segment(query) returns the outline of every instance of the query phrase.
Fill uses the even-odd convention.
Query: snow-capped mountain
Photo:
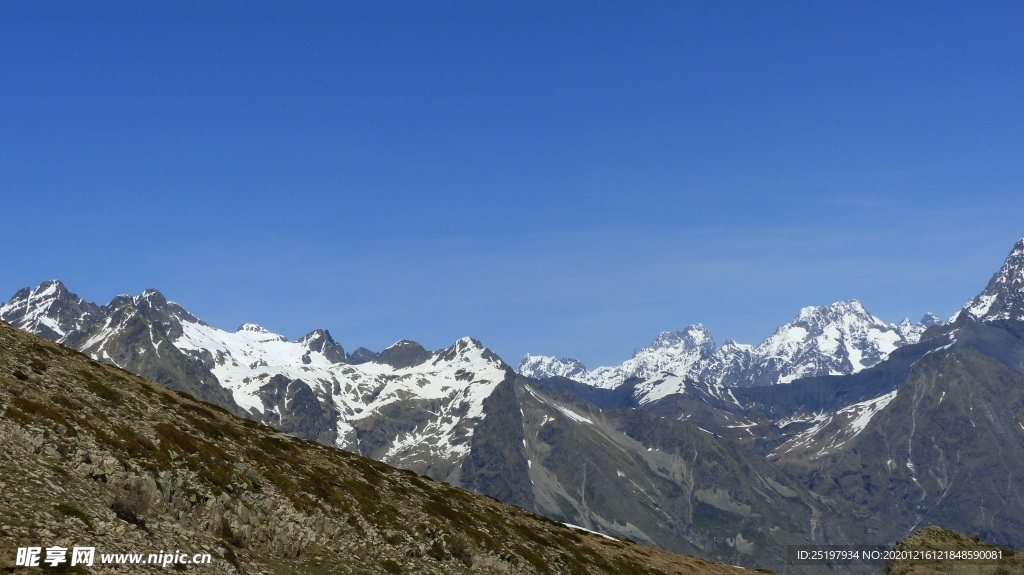
[[[950,319],[950,324],[962,318],[971,318],[981,321],[1006,320],[1024,320],[1024,239],[1020,239],[1015,245],[999,270],[993,276],[984,290],[966,303],[962,309]]]
[[[99,306],[84,300],[70,293],[60,281],[52,280],[44,282],[35,289],[25,288],[17,292],[8,303],[0,306],[0,318],[12,324],[50,340],[59,341],[69,333],[81,330],[101,313]]]
[[[695,324],[677,332],[663,332],[650,345],[635,351],[632,358],[620,365],[601,367],[589,372],[577,359],[556,359],[551,357],[527,355],[518,368],[519,373],[528,377],[545,377],[558,376],[573,379],[596,387],[610,389],[617,387],[630,377],[649,377],[662,371],[687,372],[701,369],[716,351],[715,343],[709,331],[703,325]]]
[[[855,373],[878,363],[888,354],[903,345],[916,342],[921,334],[913,329],[901,330],[898,326],[886,323],[867,312],[858,300],[850,300],[823,306],[802,308],[794,320],[781,326],[751,353],[751,363],[745,382],[754,385],[788,383],[798,378],[825,375],[838,375]]]
[[[632,358],[620,365],[588,370],[577,360],[527,354],[517,370],[523,375],[536,378],[557,376],[569,378],[600,388],[616,388],[630,378],[647,379],[663,371],[708,383],[732,386],[766,385],[789,382],[802,377],[851,374],[876,364],[898,347],[918,341],[925,329],[941,322],[930,313],[916,325],[905,319],[900,324],[889,324],[868,313],[858,300],[850,300],[829,305],[803,308],[794,320],[781,326],[761,344],[754,346],[728,340],[719,348],[705,326],[698,324],[679,332],[664,332],[650,345],[636,351]]]
[[[327,330],[315,330],[295,342],[255,324],[246,323],[233,332],[211,327],[153,289],[136,296],[118,296],[105,306],[88,303],[68,291],[60,281],[48,281],[33,289],[22,289],[0,309],[0,319],[167,385],[288,431],[398,465],[411,459],[429,462],[442,478],[455,471],[468,450],[474,427],[483,417],[482,401],[513,372],[494,354],[472,338],[462,338],[446,349],[430,353],[414,342],[400,341],[378,355],[363,351],[372,360],[355,363]]]

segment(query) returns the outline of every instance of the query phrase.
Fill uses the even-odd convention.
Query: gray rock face
[[[505,379],[484,402],[483,406],[486,417],[474,430],[470,453],[461,464],[460,485],[526,509],[535,509],[535,497],[530,480],[528,461],[523,439],[524,422],[516,392],[516,376],[510,369]]]
[[[361,346],[351,353],[349,357],[349,363],[356,365],[371,361],[376,358],[379,354]]]
[[[331,445],[335,443],[337,414],[329,403],[323,404],[317,397],[311,387],[301,380],[290,380],[282,375],[276,375],[260,388],[259,395],[264,407],[262,419],[264,423],[280,429],[285,432]]]
[[[336,342],[328,331],[323,329],[317,329],[300,339],[299,343],[305,346],[312,352],[318,352],[322,354],[330,361],[336,363],[348,363],[348,356],[341,345]]]
[[[400,369],[420,365],[424,363],[432,358],[432,354],[424,348],[418,343],[406,340],[401,340],[383,351],[372,360],[375,363],[386,365],[396,369]]]

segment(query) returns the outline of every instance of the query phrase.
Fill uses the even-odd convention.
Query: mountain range
[[[527,354],[516,369],[519,373],[533,378],[558,377],[571,378],[595,387],[615,388],[630,378],[645,378],[663,371],[701,381],[735,387],[788,383],[800,378],[855,373],[876,364],[897,348],[917,342],[928,327],[941,324],[941,319],[928,313],[917,325],[906,319],[897,324],[888,324],[867,312],[858,300],[802,308],[795,319],[781,326],[757,346],[727,340],[719,347],[709,331],[699,323],[676,332],[663,332],[649,345],[635,351],[630,359],[617,366],[603,366],[589,371],[577,359]]]
[[[464,338],[436,352],[404,339],[378,354],[363,349],[349,354],[323,329],[292,342],[250,323],[231,333],[209,326],[155,290],[117,298],[102,306],[81,300],[56,280],[19,291],[0,311],[4,321],[282,431],[356,453],[482,493],[551,518],[613,535],[747,566],[787,571],[784,545],[813,542],[888,543],[929,522],[980,535],[1000,545],[1022,546],[1024,535],[1024,425],[1019,418],[1024,368],[1024,240],[1020,241],[986,288],[946,324],[929,315],[917,323],[886,324],[852,301],[805,309],[756,347],[727,341],[720,348],[702,325],[664,333],[622,365],[588,370],[577,361],[527,355],[516,371],[474,339]]]
[[[574,529],[488,498],[353,454],[294,437],[231,414],[5,324],[0,324],[0,484],[3,494],[3,512],[0,516],[0,567],[4,572],[143,573],[189,572],[235,574],[358,574],[362,575],[504,573],[554,575],[559,573],[728,575],[742,570]],[[17,551],[39,546],[39,567],[27,566]],[[72,548],[93,547],[94,556],[74,566]],[[208,556],[202,565],[186,565],[202,553]]]

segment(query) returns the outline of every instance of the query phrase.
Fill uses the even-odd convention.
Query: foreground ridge
[[[0,521],[0,565],[12,570],[17,547],[95,545],[99,551],[123,553],[171,550],[212,554],[212,564],[201,566],[204,573],[692,573],[739,573],[741,569],[578,531],[497,501],[339,450],[289,436],[165,388],[0,322],[0,439],[3,443],[0,483],[7,499]],[[133,571],[157,572],[160,566],[133,566]]]

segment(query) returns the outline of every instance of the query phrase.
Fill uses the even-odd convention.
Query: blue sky
[[[12,2],[0,3],[0,242],[0,298],[53,277],[94,302],[155,287],[213,325],[230,330],[248,320],[293,338],[326,326],[345,347],[382,348],[404,337],[437,349],[466,334],[478,338],[514,365],[525,352],[577,357],[590,366],[619,362],[663,331],[702,321],[717,338],[757,343],[804,306],[855,298],[888,322],[933,311],[946,318],[981,289],[1024,230],[1024,4],[1011,2]]]

